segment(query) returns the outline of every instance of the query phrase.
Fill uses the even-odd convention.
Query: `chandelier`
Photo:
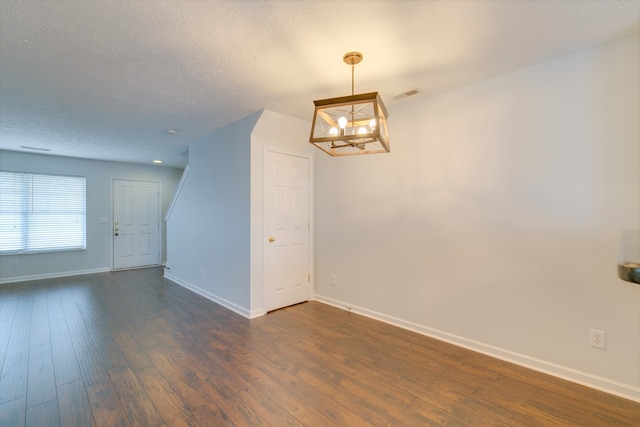
[[[330,155],[335,156],[382,153],[390,151],[387,124],[387,112],[378,92],[354,94],[354,66],[362,61],[363,55],[359,52],[349,52],[344,55],[343,59],[346,64],[351,65],[352,83],[352,95],[348,96],[314,101],[315,107],[310,138],[310,142]]]

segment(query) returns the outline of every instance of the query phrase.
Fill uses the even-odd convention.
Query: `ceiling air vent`
[[[420,92],[416,89],[412,89],[414,90],[411,90],[395,96],[393,98],[394,100],[398,100],[414,95],[419,93]]]

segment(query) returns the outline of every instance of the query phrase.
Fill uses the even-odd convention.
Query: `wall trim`
[[[70,271],[60,272],[40,274],[25,276],[20,276],[4,278],[0,279],[0,284],[17,283],[21,282],[57,278],[71,276],[85,275],[92,274],[109,272],[112,270],[106,267],[104,268],[93,269]]]
[[[320,295],[316,294],[314,299],[319,302],[374,319],[395,326],[471,350],[566,380],[640,403],[640,387],[615,381],[553,363],[459,336],[378,312]]]
[[[211,293],[195,285],[170,274],[165,269],[164,276],[165,278],[206,298],[244,317],[249,319],[253,317],[257,317],[256,313],[255,313],[237,305],[225,299]]]
[[[263,316],[267,314],[266,308],[264,307],[259,307],[261,308],[256,308],[251,310],[250,312],[249,319],[251,319]]]

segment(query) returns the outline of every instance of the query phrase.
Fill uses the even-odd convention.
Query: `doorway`
[[[113,179],[113,218],[112,231],[113,253],[113,270],[159,265],[160,257],[160,240],[159,236],[160,198],[158,182],[136,181]]]
[[[264,254],[265,302],[266,310],[270,311],[309,300],[311,296],[310,228],[309,189],[310,184],[309,171],[310,158],[265,150],[264,183],[265,187],[264,216]]]

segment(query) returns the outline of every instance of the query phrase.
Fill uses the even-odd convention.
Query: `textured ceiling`
[[[49,154],[149,164],[152,159],[162,159],[165,166],[184,167],[188,144],[263,107],[310,121],[314,100],[350,94],[350,68],[342,62],[342,54],[355,49],[364,53],[364,61],[356,67],[356,92],[380,91],[389,110],[392,124],[394,106],[479,81],[640,31],[640,0],[422,0],[380,0],[358,1],[282,0],[206,1],[98,0],[32,1],[0,0],[0,149],[35,152],[20,146],[50,149]],[[397,100],[398,95],[416,89],[419,94]],[[177,129],[176,135],[166,135],[166,129]]]

